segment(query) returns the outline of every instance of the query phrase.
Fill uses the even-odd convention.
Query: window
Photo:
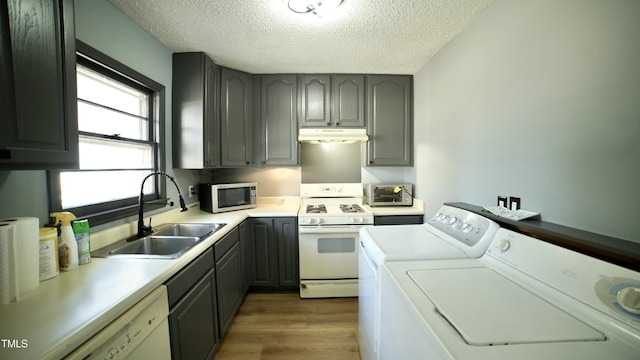
[[[78,42],[77,65],[76,69],[77,81],[79,145],[79,170],[51,171],[49,175],[51,205],[52,211],[69,211],[80,217],[87,218],[96,225],[135,214],[142,180],[151,172],[160,170],[161,138],[164,104],[164,87],[101,53],[85,44]],[[152,177],[144,183],[145,201],[158,200],[163,205],[165,179]]]

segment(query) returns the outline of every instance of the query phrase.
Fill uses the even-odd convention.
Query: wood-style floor
[[[318,359],[345,360],[359,360],[358,337],[358,303],[356,298],[312,299],[300,299],[298,293],[250,293],[246,298],[213,358],[217,360],[245,360],[292,359],[314,360]]]

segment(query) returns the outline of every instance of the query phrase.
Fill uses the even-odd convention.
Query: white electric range
[[[374,360],[379,358],[380,329],[382,325],[381,320],[381,268],[384,263],[390,261],[436,259],[453,259],[476,258],[482,256],[499,228],[497,224],[489,219],[469,211],[449,206],[443,206],[427,223],[418,225],[374,226],[364,227],[360,232],[359,261],[359,340],[361,359],[366,360]]]
[[[382,322],[379,359],[457,359],[462,360],[509,359],[638,359],[640,352],[640,273],[501,228],[484,256],[476,259],[386,262],[382,267]]]
[[[363,187],[361,183],[338,183],[334,184],[301,184],[301,206],[298,214],[299,242],[300,296],[304,298],[337,297],[354,297],[358,295],[358,250],[359,232],[362,227],[373,223],[373,214],[363,207]]]

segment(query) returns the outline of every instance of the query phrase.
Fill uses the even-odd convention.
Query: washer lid
[[[454,269],[413,270],[407,273],[410,277],[430,300],[435,304],[436,309],[463,338],[466,343],[478,346],[577,341],[603,341],[607,338],[600,332],[515,283],[488,268],[462,268]]]
[[[420,259],[462,259],[467,257],[463,251],[447,242],[426,229],[423,225],[399,225],[397,226],[389,226],[375,227],[367,229],[373,241],[380,249],[386,260],[394,260],[401,259],[405,260]]]

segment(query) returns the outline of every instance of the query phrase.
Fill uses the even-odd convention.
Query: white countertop
[[[91,262],[76,269],[40,283],[39,287],[25,294],[20,301],[0,306],[0,354],[1,359],[60,359],[76,348],[160,285],[248,217],[280,217],[297,216],[298,205],[284,201],[262,204],[254,209],[215,214],[200,211],[196,205],[184,213],[170,211],[174,217],[169,221],[155,222],[159,224],[167,222],[183,222],[226,223],[227,225],[177,259],[136,259],[92,258]],[[94,234],[98,242],[105,242],[104,238],[115,233],[108,231]],[[4,340],[13,341],[10,347]],[[112,240],[123,239],[124,235]]]
[[[370,211],[376,216],[382,216],[405,215],[424,215],[424,209],[423,202],[418,199],[414,199],[412,206],[377,206],[373,207],[368,205],[363,206]]]

